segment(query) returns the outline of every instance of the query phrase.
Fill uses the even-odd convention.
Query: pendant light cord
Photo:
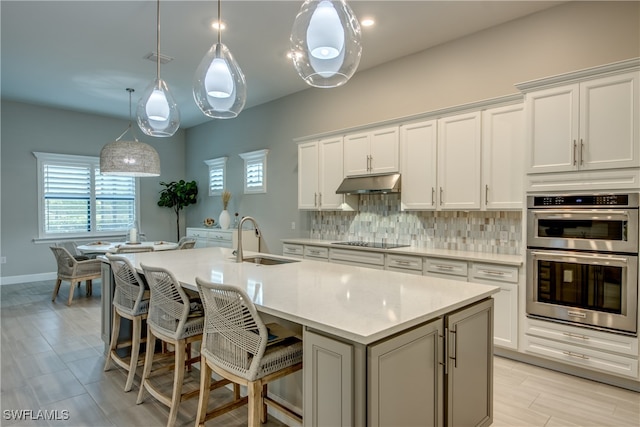
[[[157,3],[157,47],[156,51],[157,59],[157,78],[159,81],[160,77],[160,0],[158,0]]]
[[[132,108],[131,106],[132,94],[135,90],[132,88],[126,88],[126,90],[129,94],[129,122],[128,126],[125,130],[115,141],[119,141],[129,130],[132,130],[132,134],[135,142],[138,142],[137,138],[133,132],[132,127]]]
[[[217,41],[219,45],[221,42],[222,20],[221,22],[221,0],[218,0],[218,34]]]

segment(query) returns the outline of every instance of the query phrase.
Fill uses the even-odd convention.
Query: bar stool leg
[[[174,426],[177,417],[177,413],[181,400],[182,387],[184,379],[186,363],[186,340],[180,340],[175,343],[175,357],[174,380],[169,417],[167,426],[169,427]]]

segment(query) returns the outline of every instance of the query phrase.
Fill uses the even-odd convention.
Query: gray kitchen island
[[[303,374],[287,377],[269,391],[286,404],[303,409],[304,425],[314,426],[440,425],[489,425],[492,421],[493,303],[491,296],[500,290],[495,286],[312,261],[246,252],[245,258],[258,256],[264,259],[238,263],[229,248],[202,248],[190,250],[127,254],[137,268],[142,264],[163,267],[171,270],[184,287],[195,290],[195,278],[237,286],[246,291],[267,321],[278,321],[297,331],[304,340]],[[103,310],[109,312],[112,283],[108,263],[103,263]],[[103,337],[108,337],[109,320],[104,312]]]

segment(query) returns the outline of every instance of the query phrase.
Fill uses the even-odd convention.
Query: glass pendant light
[[[244,75],[228,48],[221,41],[221,35],[220,0],[218,0],[218,35],[217,42],[211,47],[202,60],[195,73],[193,91],[195,102],[203,113],[208,117],[224,119],[236,117],[244,107],[246,100],[246,84]]]
[[[360,24],[351,9],[344,0],[305,0],[294,22],[290,40],[293,64],[300,76],[311,86],[322,88],[330,88],[339,86],[347,82],[356,71],[360,61],[362,48]]]
[[[134,141],[121,140],[130,129],[133,135],[132,125],[131,96],[135,89],[127,88],[129,95],[129,124],[127,128],[116,140],[108,143],[102,149],[100,155],[100,173],[106,175],[132,176],[135,177],[160,176],[160,159],[156,150],[151,146],[138,140],[133,134]]]
[[[137,107],[137,121],[140,128],[144,133],[150,136],[161,137],[169,137],[175,134],[180,124],[180,114],[176,103],[165,81],[160,78],[160,0],[157,0],[157,44],[156,54],[157,65],[156,69],[157,73],[156,78],[144,91]]]

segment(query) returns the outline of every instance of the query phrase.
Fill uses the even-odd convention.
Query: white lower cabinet
[[[300,244],[284,243],[283,246],[283,255],[286,256],[296,258],[303,258],[304,256],[304,250],[305,246]]]
[[[355,266],[379,269],[384,269],[385,261],[385,257],[384,253],[380,252],[357,250],[351,250],[331,248],[329,252],[329,258],[330,262]]]
[[[493,363],[492,330],[493,326],[493,299],[487,299],[389,338],[367,346],[365,356],[358,351],[361,346],[314,331],[304,330],[304,410],[303,418],[305,426],[346,426],[359,425],[382,426],[421,425],[446,426],[484,426],[492,423]]]
[[[218,229],[194,228],[188,227],[186,235],[189,237],[195,238],[196,242],[195,248],[210,247],[236,248],[238,241],[238,230],[234,228],[224,230]],[[255,231],[253,230],[242,230],[243,250],[259,252],[259,239],[256,235]]]
[[[472,262],[469,274],[469,282],[482,283],[501,287],[500,292],[492,296],[495,304],[494,310],[495,314],[494,327],[494,344],[501,347],[518,350],[518,308],[519,268],[515,266],[509,266]]]
[[[316,246],[312,246],[306,245],[304,248],[304,258],[309,259],[328,262],[329,258],[329,249],[326,247]]]
[[[423,274],[427,276],[446,278],[454,280],[461,280],[466,281],[468,273],[468,263],[467,261],[438,258],[425,258],[424,263],[424,269]]]
[[[411,274],[422,275],[423,265],[423,258],[418,256],[390,254],[386,254],[385,259],[385,270],[396,271]]]
[[[525,350],[531,353],[573,365],[631,378],[638,379],[638,338],[616,334],[534,319],[527,319]]]

